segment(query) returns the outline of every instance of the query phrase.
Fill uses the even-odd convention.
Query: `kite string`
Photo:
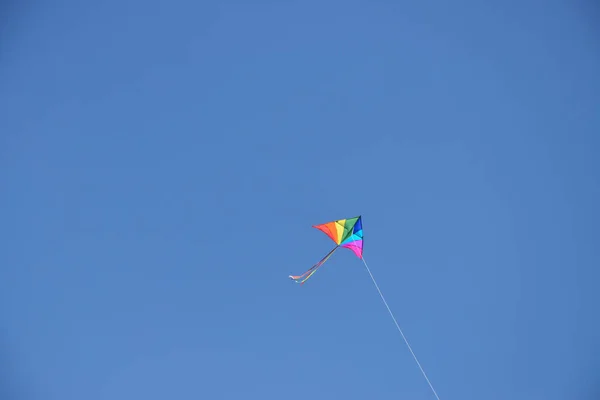
[[[408,348],[413,357],[426,380],[430,387],[437,400],[440,400],[434,388],[421,365],[417,358],[404,334],[385,299],[377,283],[366,262],[363,256],[362,260],[381,298],[389,313]]]

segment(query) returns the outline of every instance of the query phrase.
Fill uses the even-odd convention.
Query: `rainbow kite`
[[[326,234],[336,243],[336,247],[332,250],[316,264],[303,274],[298,276],[288,276],[299,284],[305,283],[333,254],[338,248],[343,247],[350,249],[361,259],[381,298],[396,326],[427,382],[437,400],[440,400],[433,386],[413,351],[382,293],[374,277],[363,256],[363,236],[361,216],[353,218],[338,220],[319,225],[312,226],[322,231]]]
[[[343,247],[352,250],[358,257],[362,259],[363,247],[363,236],[361,216],[348,219],[343,219],[313,226],[326,234],[336,243],[336,247],[332,250],[324,257],[303,274],[298,276],[289,275],[289,277],[298,283],[302,284],[312,276],[316,271],[320,267],[329,259],[338,248]]]

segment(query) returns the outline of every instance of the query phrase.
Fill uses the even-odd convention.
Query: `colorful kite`
[[[313,226],[326,234],[336,243],[336,247],[332,250],[324,257],[303,274],[298,276],[289,275],[289,277],[298,283],[302,284],[312,276],[333,254],[338,248],[343,247],[352,250],[358,257],[362,259],[363,247],[363,236],[361,216],[348,219],[343,219]]]
[[[352,250],[363,263],[373,282],[383,302],[409,350],[430,387],[437,400],[440,400],[434,388],[417,358],[392,312],[363,256],[363,236],[361,215],[354,218],[338,220],[319,225],[312,226],[326,233],[336,244],[336,247],[332,250],[316,264],[303,274],[298,276],[289,275],[289,277],[298,283],[303,284],[329,259],[338,248],[343,247]]]

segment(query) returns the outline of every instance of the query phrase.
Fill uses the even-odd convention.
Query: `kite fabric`
[[[352,218],[337,220],[318,225],[312,227],[322,231],[334,241],[337,245],[331,251],[302,275],[289,275],[290,278],[300,284],[304,284],[333,254],[339,247],[347,248],[353,251],[356,256],[362,259],[363,249],[363,238],[362,221],[361,216]]]

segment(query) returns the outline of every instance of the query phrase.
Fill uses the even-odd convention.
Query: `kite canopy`
[[[358,257],[362,259],[363,247],[363,236],[361,216],[348,219],[343,219],[313,226],[326,234],[339,246],[351,249],[356,255]]]
[[[323,224],[313,226],[326,234],[336,243],[336,247],[325,256],[302,275],[290,275],[289,277],[298,283],[302,284],[314,274],[333,254],[340,247],[348,248],[354,252],[356,256],[362,259],[363,249],[363,236],[361,216],[333,221]]]

